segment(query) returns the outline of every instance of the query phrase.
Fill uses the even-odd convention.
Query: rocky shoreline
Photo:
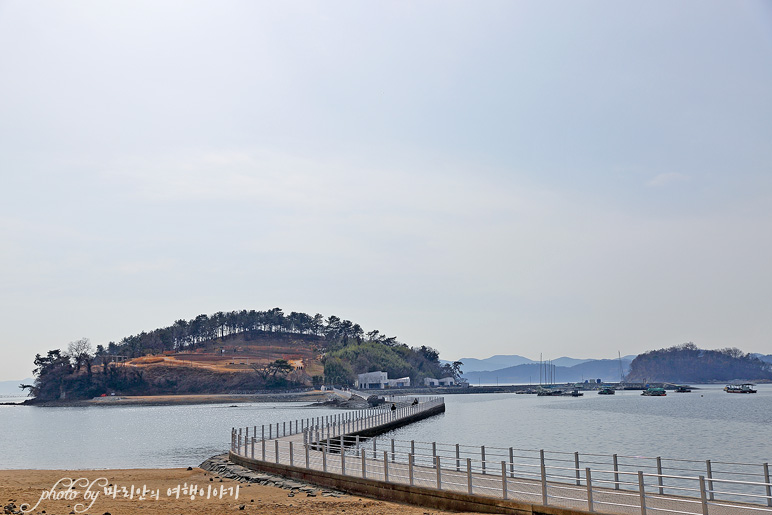
[[[267,473],[254,471],[230,461],[227,454],[210,457],[202,463],[198,467],[217,475],[213,479],[229,479],[244,483],[253,483],[261,485],[278,487],[290,491],[287,496],[291,497],[304,494],[308,497],[343,497],[344,493],[316,486],[312,484]]]

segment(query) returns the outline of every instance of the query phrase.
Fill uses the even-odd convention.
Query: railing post
[[[662,464],[661,457],[658,456],[656,459],[658,479],[658,491],[660,495],[664,494],[663,482],[662,471]]]
[[[544,506],[548,505],[547,482],[547,478],[544,449],[540,449],[540,458],[541,480],[542,502]]]
[[[714,499],[713,487],[712,474],[712,467],[711,460],[706,460],[706,464],[707,480],[708,480],[707,485],[709,493],[709,498],[712,502]]]
[[[289,462],[290,466],[294,466],[294,453],[293,442],[289,440]]]
[[[256,437],[254,435],[251,440],[251,458],[254,459],[255,455],[255,441]]]
[[[458,443],[455,446],[456,466],[456,471],[460,471],[460,447]]]
[[[510,475],[510,477],[514,478],[514,456],[513,449],[511,446],[509,449]]]
[[[432,466],[435,467],[436,467],[436,460],[435,460],[437,456],[436,447],[436,442],[432,442],[432,450],[433,462]]]
[[[388,471],[388,453],[387,451],[383,451],[383,464],[384,482],[388,483],[389,482]]]
[[[365,449],[361,449],[361,461],[362,473],[362,477],[364,480],[367,476],[366,475],[366,453]]]
[[[266,461],[266,440],[263,440],[261,441],[262,461]]]
[[[262,429],[261,438],[263,440],[265,440],[265,425],[262,425]]]
[[[305,457],[306,469],[310,469],[310,459],[309,448],[307,444],[305,447]]]
[[[702,515],[708,515],[708,502],[706,490],[706,486],[705,477],[700,475],[699,478],[699,483],[700,493],[702,508]]]
[[[436,469],[436,478],[437,488],[438,490],[442,490],[441,478],[441,474],[440,457],[435,455],[434,460],[434,465]]]
[[[468,494],[472,495],[473,491],[473,482],[471,458],[467,458],[467,474]]]
[[[412,453],[408,455],[408,469],[409,483],[412,487],[414,484],[414,456]]]
[[[274,439],[275,445],[275,463],[279,464],[279,441],[277,438],[275,441]]]
[[[581,486],[580,469],[580,464],[579,453],[578,451],[574,453],[575,469],[576,482],[576,486]]]
[[[325,447],[322,447],[322,458],[323,468],[323,472],[327,472],[327,456]]]
[[[411,449],[410,454],[415,454],[415,441],[413,440],[411,440]]]
[[[764,473],[764,480],[766,484],[765,486],[767,501],[767,506],[772,507],[772,486],[770,483],[770,478],[769,465],[766,461],[763,465]]]
[[[286,425],[286,421],[284,421],[283,424],[283,436],[285,436],[287,435],[286,428],[287,430]]]
[[[272,424],[269,424],[269,439],[271,439],[273,438],[272,434],[273,436]]]
[[[585,470],[586,487],[587,491],[588,509],[589,513],[594,511],[593,502],[592,491],[591,472],[588,466]]]
[[[620,487],[619,474],[618,462],[618,458],[617,454],[613,454],[613,459],[614,481],[614,489],[619,491]]]
[[[391,439],[391,461],[394,462],[395,460],[395,440],[393,439]]]
[[[341,459],[341,474],[344,475],[346,474],[345,469],[345,453],[342,447],[341,450],[341,455],[340,453]]]
[[[502,460],[501,463],[501,468],[502,490],[502,497],[505,501],[508,497],[507,486],[507,471],[506,462]]]
[[[486,462],[485,449],[485,445],[481,446],[481,460],[482,474],[485,475],[486,473]]]
[[[640,502],[641,515],[646,515],[645,489],[643,471],[638,471],[639,494]]]
[[[376,459],[377,457],[377,441],[374,437],[372,441],[373,443],[373,459]]]

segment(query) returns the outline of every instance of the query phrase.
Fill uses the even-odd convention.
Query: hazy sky
[[[273,308],[341,316],[414,345],[435,346],[445,359],[494,355],[612,357],[692,341],[703,348],[733,347],[772,354],[772,7],[765,1],[556,2],[544,1],[389,2],[117,1],[0,1],[0,380],[29,377],[34,356],[86,336],[99,345],[216,310]]]

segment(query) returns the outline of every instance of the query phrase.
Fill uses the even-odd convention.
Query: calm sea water
[[[618,391],[614,396],[603,396],[589,391],[582,397],[540,397],[533,395],[495,394],[446,396],[446,414],[399,429],[383,438],[495,446],[570,452],[651,456],[688,459],[760,463],[772,461],[772,385],[758,385],[758,394],[742,395],[724,393],[722,385],[701,385],[699,390],[681,394],[669,392],[666,397],[645,397],[638,391]]]
[[[590,392],[579,398],[505,394],[446,395],[446,413],[397,430],[383,437],[426,442],[436,442],[603,454],[620,454],[759,463],[772,460],[772,385],[759,385],[756,395],[728,395],[717,385],[707,385],[688,394],[668,393],[667,397],[644,397],[635,391],[618,392],[613,396],[601,396]],[[308,408],[302,403],[254,403],[256,404],[135,407],[48,408],[0,406],[0,469],[32,468],[55,469],[94,468],[141,468],[195,466],[208,457],[227,451],[230,427],[259,425],[337,413],[341,410]]]

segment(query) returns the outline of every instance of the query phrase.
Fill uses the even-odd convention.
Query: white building
[[[411,383],[410,381],[410,377],[402,377],[404,378],[392,379],[388,379],[388,383],[389,387],[410,387]]]
[[[424,386],[453,386],[457,384],[455,379],[452,377],[446,377],[441,379],[429,378],[424,378]]]
[[[384,389],[389,383],[387,372],[377,371],[361,374],[359,374],[355,387],[362,389]]]

